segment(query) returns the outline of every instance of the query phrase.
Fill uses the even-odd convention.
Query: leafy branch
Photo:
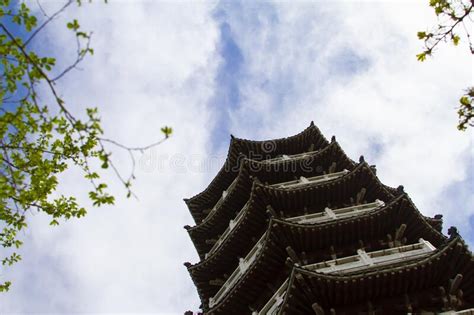
[[[70,167],[78,168],[91,186],[88,196],[94,206],[98,206],[115,203],[114,196],[107,192],[107,184],[101,180],[100,169],[111,169],[126,190],[127,197],[132,196],[131,183],[135,176],[135,155],[160,144],[171,136],[172,130],[168,127],[162,128],[163,139],[142,147],[130,147],[111,139],[105,138],[97,108],[86,108],[86,119],[79,119],[72,113],[56,88],[56,82],[73,70],[88,56],[95,53],[90,46],[92,32],[83,32],[77,19],[67,23],[66,27],[74,33],[77,45],[76,58],[73,62],[55,75],[51,75],[57,59],[43,55],[31,48],[32,44],[44,28],[75,2],[80,5],[81,1],[68,0],[55,14],[48,15],[40,5],[45,19],[38,27],[38,18],[32,14],[26,4],[11,5],[9,0],[0,0],[0,69],[2,79],[0,85],[0,99],[2,103],[0,110],[0,245],[5,249],[6,257],[0,258],[3,269],[22,259],[13,249],[20,247],[22,243],[17,237],[18,232],[27,227],[26,218],[29,212],[33,211],[43,212],[51,217],[50,225],[58,225],[61,219],[79,218],[87,214],[87,210],[79,205],[75,196],[54,195],[59,184],[58,175],[64,172]],[[129,153],[132,165],[131,174],[124,176],[111,158],[112,151],[107,149],[106,143]],[[39,86],[46,86],[54,104],[41,104],[40,96],[37,92]],[[27,34],[23,38],[15,35],[13,30],[8,27],[15,24],[15,30],[22,29]],[[0,286],[0,292],[7,291],[12,283],[5,280]],[[95,161],[100,163],[99,169],[94,169]]]
[[[416,55],[417,59],[422,62],[429,56],[431,56],[441,42],[452,42],[453,46],[458,46],[463,36],[469,47],[470,53],[474,55],[474,47],[471,39],[470,28],[472,32],[472,27],[466,26],[466,23],[472,23],[472,17],[474,4],[474,0],[430,0],[430,5],[434,10],[438,18],[438,25],[430,31],[421,31],[417,33],[418,38],[424,42],[424,48],[422,52]],[[468,126],[474,126],[474,114],[473,105],[474,87],[468,87],[464,96],[459,99],[458,112],[459,121],[457,128],[462,131],[467,129]]]

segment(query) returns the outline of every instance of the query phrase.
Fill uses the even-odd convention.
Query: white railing
[[[418,243],[371,252],[366,252],[360,248],[357,252],[357,255],[345,257],[338,259],[307,265],[304,268],[320,273],[329,274],[338,274],[340,275],[356,271],[361,271],[376,266],[382,266],[408,261],[426,256],[437,249],[431,243],[420,238]],[[288,279],[283,284],[258,313],[254,311],[253,315],[271,315],[276,314],[284,298],[288,284]]]
[[[282,188],[294,187],[303,184],[321,182],[333,179],[344,175],[348,173],[348,169],[340,172],[308,178],[302,177],[298,180],[280,183],[272,185],[270,185]],[[205,256],[206,258],[215,251],[223,242],[235,226],[239,223],[243,216],[245,207],[248,207],[248,201],[234,219],[229,221],[229,226],[223,233]],[[302,223],[319,222],[319,220],[324,221],[327,214],[330,213],[331,209],[326,208],[324,213],[318,213],[289,219],[290,221],[299,222],[300,218],[307,217],[307,222],[300,222]],[[341,218],[350,216],[353,214],[346,214],[346,212],[357,211],[356,213],[360,213],[368,210],[364,209],[373,204],[368,204],[366,205],[360,205],[352,209],[353,207],[340,209],[336,217]],[[215,211],[216,205],[212,211]],[[377,203],[382,201],[376,201]],[[319,217],[324,217],[320,219]]]
[[[467,315],[474,315],[474,308],[471,308],[469,309],[457,311],[448,311],[440,313],[438,314],[441,315],[460,315],[458,314]]]
[[[414,244],[397,247],[371,252],[368,253],[361,249],[357,250],[357,255],[342,258],[318,263],[310,265],[306,265],[305,268],[321,273],[332,273],[343,274],[360,270],[375,266],[382,266],[397,263],[403,261],[412,260],[428,254],[435,250],[435,247],[428,242],[419,238],[419,242]]]
[[[205,258],[206,258],[211,254],[216,251],[216,249],[220,246],[230,233],[236,225],[240,222],[244,215],[245,210],[248,206],[249,202],[248,201],[238,213],[236,217],[232,220],[229,221],[229,225],[226,229],[220,236],[217,241],[212,247],[209,251],[209,252],[205,254]]]
[[[255,311],[251,314],[254,315],[272,315],[277,314],[277,312],[284,299],[288,285],[288,278],[280,287],[265,305],[258,313]]]
[[[227,293],[247,270],[255,260],[258,254],[263,246],[263,240],[267,234],[265,232],[263,235],[247,255],[245,258],[239,258],[239,264],[232,274],[230,276],[215,295],[209,299],[209,307],[211,308],[217,304]]]
[[[284,154],[278,157],[270,159],[264,160],[261,162],[270,163],[274,163],[287,160],[295,159],[304,158],[314,153],[318,152],[318,150],[313,151],[305,152],[301,153],[292,155],[286,155]]]
[[[204,220],[206,220],[211,214],[215,212],[217,208],[221,205],[227,196],[230,191],[234,188],[237,182],[238,177],[236,177],[226,190],[225,189],[222,193],[222,195],[215,205],[213,207]]]
[[[271,185],[271,186],[281,188],[286,188],[302,186],[331,180],[342,176],[348,173],[349,173],[349,171],[345,169],[343,171],[312,177],[307,178],[302,176],[297,180],[290,181]]]
[[[375,202],[364,204],[348,207],[336,209],[331,209],[327,207],[321,212],[310,214],[289,218],[286,220],[296,223],[306,223],[304,224],[320,223],[332,220],[340,219],[350,217],[364,213],[369,212],[384,206],[385,204],[384,202],[377,199]]]

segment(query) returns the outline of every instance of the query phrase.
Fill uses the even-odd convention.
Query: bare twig
[[[105,138],[99,138],[100,141],[107,142],[115,145],[123,149],[130,151],[138,151],[142,152],[147,150],[158,145],[159,145],[168,139],[168,137],[165,137],[165,138],[158,141],[154,143],[141,147],[129,147],[119,143],[113,140]]]
[[[58,75],[52,79],[51,78],[52,83],[60,79],[67,73],[73,69],[76,68],[79,63],[83,60],[86,55],[86,53],[90,48],[90,44],[92,33],[88,34],[86,46],[84,49],[81,49],[80,41],[78,37],[76,38],[77,42],[77,55],[76,60],[72,64],[67,67]]]
[[[442,41],[446,39],[447,36],[453,33],[453,31],[459,23],[461,23],[464,19],[464,18],[468,17],[472,10],[474,6],[474,5],[470,5],[469,9],[466,9],[463,15],[459,17],[456,17],[456,22],[449,27],[445,27],[443,28],[447,28],[447,31],[442,32],[439,37],[436,37],[434,43],[431,45],[426,45],[427,52],[431,53],[436,46]]]
[[[26,95],[21,98],[15,100],[11,100],[11,97],[12,99],[14,95],[9,95],[11,96],[5,97],[2,101],[2,103],[7,104],[11,104],[20,103],[24,101],[29,98],[31,93],[30,89],[27,89]]]
[[[42,6],[39,0],[36,0],[36,2],[40,10],[46,18],[49,18],[49,16],[45,11]]]
[[[73,3],[73,0],[68,0],[66,4],[57,11],[39,26],[24,43],[23,47],[26,47],[42,29],[53,20],[60,14],[69,6]],[[41,11],[42,9],[40,5]]]
[[[464,30],[465,31],[468,43],[471,53],[472,54],[474,54],[474,49],[473,44],[471,40],[471,36],[468,29],[467,28],[463,20],[462,23]]]

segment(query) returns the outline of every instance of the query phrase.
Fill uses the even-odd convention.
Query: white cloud
[[[454,192],[446,194],[449,188],[464,181],[465,189],[474,191],[472,184],[467,178],[472,171],[469,167],[469,161],[473,156],[471,138],[473,133],[460,133],[455,128],[457,121],[455,107],[463,89],[472,83],[472,58],[465,47],[455,48],[450,44],[442,45],[433,58],[422,64],[414,56],[421,51],[421,42],[416,39],[416,32],[436,24],[433,10],[424,2],[409,3],[348,1],[333,3],[300,3],[296,6],[284,2],[262,12],[254,4],[222,9],[229,14],[228,20],[245,60],[239,90],[243,101],[239,109],[232,113],[233,132],[238,135],[263,138],[284,136],[300,131],[312,118],[328,137],[335,134],[345,150],[355,159],[363,153],[369,162],[377,164],[380,178],[387,184],[394,186],[402,185],[425,214],[444,213],[448,222],[459,224],[466,237],[472,233],[467,220],[474,212],[467,199],[462,199]],[[245,120],[250,113],[253,119]]]
[[[1,296],[0,309],[1,313],[26,312],[68,313],[75,312],[129,312],[182,313],[186,310],[198,307],[197,294],[183,262],[197,260],[197,256],[183,226],[192,220],[182,199],[198,192],[213,174],[175,171],[178,166],[169,164],[189,155],[204,158],[209,139],[206,127],[211,121],[206,107],[215,90],[214,78],[219,59],[215,48],[219,33],[211,17],[213,3],[177,4],[162,2],[121,2],[105,5],[98,3],[72,9],[47,29],[48,42],[41,43],[41,47],[50,46],[60,60],[74,59],[74,38],[65,26],[66,21],[74,16],[85,30],[94,30],[92,45],[96,54],[80,65],[83,71],[73,71],[67,75],[58,87],[71,109],[78,113],[86,106],[99,106],[107,137],[134,146],[149,144],[161,138],[160,126],[171,125],[175,130],[172,139],[149,152],[139,161],[134,189],[140,200],[122,198],[126,194],[112,175],[108,176],[112,191],[119,197],[116,206],[90,210],[86,218],[69,222],[57,228],[49,228],[47,219],[39,215],[34,216],[21,253],[24,259],[7,275],[14,283],[8,295]],[[87,202],[87,182],[79,179],[78,173],[70,172],[63,177],[62,190],[69,194],[82,196],[82,202]],[[114,149],[114,156],[125,173],[131,165],[126,153]],[[45,4],[45,10],[52,10],[57,3]],[[161,158],[164,162],[162,167],[158,164]]]
[[[176,129],[171,140],[145,156],[137,171],[135,190],[141,201],[118,199],[116,208],[92,209],[86,218],[51,229],[43,217],[35,216],[23,250],[24,261],[12,269],[13,288],[7,296],[0,296],[0,312],[130,312],[181,313],[187,309],[197,309],[199,304],[196,292],[182,262],[197,260],[197,256],[182,226],[192,221],[182,200],[205,188],[220,165],[214,163],[209,172],[190,171],[190,164],[210,154],[212,126],[219,128],[214,107],[209,105],[220,86],[214,82],[222,59],[218,53],[219,23],[226,20],[243,57],[240,72],[236,77],[241,101],[237,107],[221,109],[230,115],[231,130],[236,136],[260,139],[285,136],[300,132],[313,119],[328,138],[334,133],[344,149],[354,160],[362,153],[370,163],[376,164],[382,181],[393,186],[402,185],[426,215],[444,211],[450,221],[461,225],[463,234],[472,233],[466,221],[474,210],[462,205],[472,204],[472,188],[466,180],[470,171],[468,163],[473,155],[468,133],[462,134],[455,130],[456,118],[454,107],[461,89],[471,83],[470,58],[464,49],[443,46],[433,59],[420,65],[414,57],[421,47],[415,32],[434,23],[433,14],[425,3],[367,1],[327,2],[270,3],[220,4],[215,11],[213,5],[200,3],[136,2],[124,2],[88,5],[73,13],[85,28],[94,30],[95,55],[83,64],[84,71],[70,73],[60,88],[73,106],[100,106],[107,135],[126,144],[146,144],[159,138],[159,127],[168,123]],[[72,42],[61,21],[48,29],[51,48],[60,53]],[[74,194],[85,194],[87,187],[77,180],[77,173],[65,176],[63,189]],[[121,165],[127,167],[126,155],[115,153]],[[120,195],[120,186],[116,184],[111,188]]]

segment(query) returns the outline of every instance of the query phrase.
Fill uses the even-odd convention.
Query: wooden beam
[[[267,215],[271,217],[278,218],[278,216],[274,209],[273,209],[271,205],[267,205],[266,207],[266,211]]]
[[[325,314],[324,310],[321,306],[320,307],[318,303],[313,303],[312,306],[312,308],[315,314],[318,315],[323,315]]]
[[[360,205],[359,204],[363,203],[364,198],[366,193],[366,188],[362,188],[358,194],[357,192],[356,201],[356,205]]]
[[[210,280],[209,279],[209,284],[213,286],[217,286],[221,287],[225,282],[223,279],[217,278],[216,279]]]
[[[205,243],[208,245],[213,245],[218,241],[215,239],[206,239]]]
[[[453,280],[452,278],[449,282],[449,294],[454,295],[456,294],[458,290],[463,278],[462,274],[457,274]]]
[[[300,259],[297,255],[295,251],[293,250],[291,246],[287,246],[285,249],[291,260],[295,263],[301,264],[301,260]]]

